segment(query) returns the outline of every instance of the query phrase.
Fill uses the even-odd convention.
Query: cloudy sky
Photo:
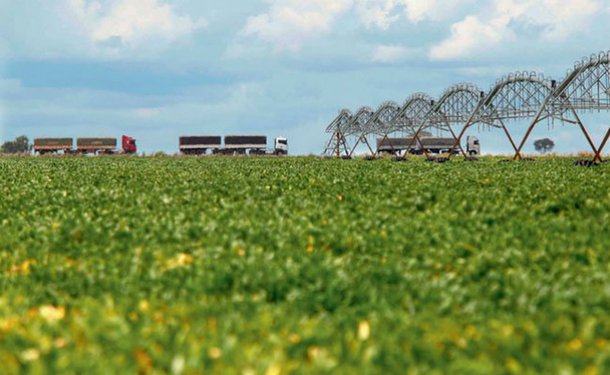
[[[436,97],[455,82],[471,82],[486,90],[500,77],[513,71],[538,70],[560,80],[580,57],[610,49],[610,0],[140,0],[0,0],[0,136],[4,141],[20,134],[39,136],[133,135],[143,151],[176,152],[178,135],[201,134],[257,133],[288,136],[292,153],[321,153],[325,140],[324,129],[342,107],[357,110],[361,105],[377,106],[386,99],[401,102],[414,92],[425,92]],[[586,147],[575,130],[560,126],[549,133],[558,142],[558,151],[575,151]],[[509,151],[501,132],[482,132],[484,152]],[[585,117],[599,139],[610,119],[606,114]],[[524,132],[524,122],[511,124],[517,137]]]

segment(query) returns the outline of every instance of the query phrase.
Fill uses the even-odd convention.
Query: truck
[[[133,154],[137,152],[136,140],[128,136],[122,135],[122,150],[118,152],[117,147],[118,143],[117,138],[108,137],[88,138],[77,138],[76,143],[76,148],[73,148],[74,143],[72,138],[34,138],[34,152],[42,155],[50,153],[57,153],[62,152],[65,154],[115,154],[119,153],[128,154]]]
[[[73,142],[73,138],[35,138],[33,142],[33,148],[34,152],[43,155],[45,154],[62,152],[67,154],[72,152]]]
[[[226,154],[246,154],[249,150],[249,154],[256,155],[265,154],[267,146],[267,136],[247,135],[230,135],[224,137],[224,143],[225,147],[224,150]]]
[[[83,154],[112,153],[117,149],[117,139],[108,137],[102,137],[98,138],[77,138],[76,143],[76,153]]]
[[[410,154],[419,155],[426,153],[436,154],[449,153],[453,148],[453,154],[458,154],[459,150],[456,146],[454,150],[455,139],[451,138],[429,137],[419,138],[419,142],[412,137],[398,138],[377,138],[377,149],[379,153],[385,153],[398,155],[406,153],[408,149]],[[470,156],[480,155],[481,150],[480,146],[480,142],[478,138],[473,136],[468,136],[466,151]]]
[[[267,141],[267,136],[259,135],[228,135],[224,137],[224,146],[221,142],[221,137],[217,136],[182,136],[179,140],[179,146],[181,154],[190,155],[204,155],[208,154],[219,155],[288,155],[288,140],[284,137],[278,137],[274,139],[274,147],[268,150]]]
[[[218,153],[222,148],[222,136],[181,136],[179,139],[179,146],[180,152],[186,155],[203,155],[208,153],[208,151],[214,154]]]

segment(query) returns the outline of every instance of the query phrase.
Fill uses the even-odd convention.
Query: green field
[[[455,161],[450,163],[321,160],[313,158],[258,159],[152,158],[14,158],[0,159],[0,361],[3,373],[146,373],[267,374],[509,374],[610,374],[610,164],[589,168],[577,167],[568,159],[550,159],[533,162],[499,163],[493,160],[471,163]]]

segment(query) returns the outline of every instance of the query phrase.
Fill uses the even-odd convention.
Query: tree
[[[546,153],[551,152],[555,146],[555,144],[552,140],[548,138],[543,138],[545,139],[540,139],[535,141],[534,144],[536,151],[537,151],[543,154]]]
[[[18,153],[26,153],[31,151],[32,146],[30,145],[28,137],[24,135],[18,137],[13,141],[8,141],[3,144],[0,149],[1,153],[13,154]]]

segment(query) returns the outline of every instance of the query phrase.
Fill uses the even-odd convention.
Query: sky
[[[262,134],[288,137],[292,154],[321,154],[327,137],[325,129],[343,107],[355,111],[364,104],[374,108],[388,99],[401,103],[414,92],[424,92],[438,98],[449,85],[468,81],[487,91],[500,77],[515,71],[539,71],[560,81],[580,57],[610,50],[610,0],[174,0],[0,0],[0,139],[7,140],[23,134],[31,138],[46,136],[134,136],[142,152],[176,152],[180,134]],[[555,140],[558,152],[574,152],[588,149],[579,131],[566,125],[548,129],[545,124],[532,138],[548,136]],[[479,132],[484,153],[507,153],[511,148],[499,130]],[[601,140],[610,122],[607,112],[584,117],[596,140]],[[520,122],[508,124],[518,139],[528,124]]]

